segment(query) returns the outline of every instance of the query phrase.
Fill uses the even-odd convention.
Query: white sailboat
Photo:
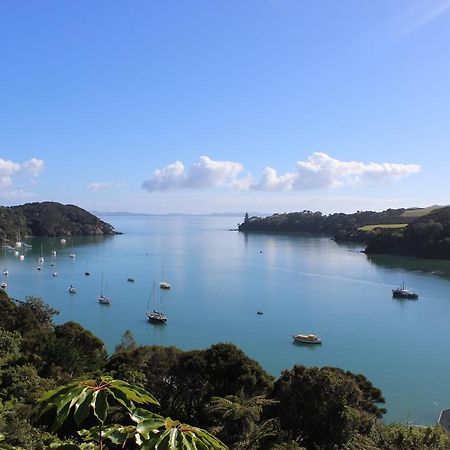
[[[110,305],[111,302],[110,299],[103,294],[103,287],[104,275],[102,272],[101,285],[101,290],[99,298],[98,296],[98,301],[100,304],[109,305]]]
[[[148,321],[154,323],[164,324],[167,322],[167,318],[165,314],[163,312],[155,310],[155,283],[153,283],[153,286],[152,295],[149,299],[147,306],[147,313]],[[153,311],[151,312],[148,311],[149,307],[150,299],[152,299],[153,305]],[[160,303],[162,304],[162,299],[160,299]]]
[[[71,283],[69,287],[68,292],[71,294],[75,294],[77,292],[76,288],[73,283],[73,265],[72,263],[71,272]]]
[[[38,258],[38,262],[39,264],[43,264],[44,263],[43,250],[43,245],[41,241],[41,248],[40,257]]]
[[[20,228],[17,235],[17,241],[15,243],[15,247],[18,248],[22,247],[22,243],[20,235]]]
[[[160,289],[164,289],[167,290],[171,288],[171,284],[166,281],[164,281],[165,276],[164,275],[164,262],[163,260],[162,267],[162,281],[159,283]]]
[[[70,258],[74,259],[76,256],[74,251],[73,240],[72,238],[71,242],[72,246],[72,251],[70,255]]]

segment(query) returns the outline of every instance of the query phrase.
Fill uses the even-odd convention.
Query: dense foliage
[[[399,424],[386,426],[379,420],[384,413],[382,393],[363,376],[335,368],[308,368],[298,365],[286,371],[276,380],[234,345],[225,343],[216,344],[204,350],[182,351],[173,347],[138,346],[128,330],[113,354],[108,357],[102,342],[78,324],[71,322],[56,326],[52,319],[56,312],[39,298],[28,298],[22,302],[10,300],[5,293],[0,292],[0,449],[119,449],[217,449],[224,448],[252,450],[288,449],[409,450],[450,448],[450,439],[438,428],[412,427]]]
[[[273,232],[302,232],[326,234],[333,236],[336,241],[353,241],[367,244],[365,252],[369,254],[388,254],[419,257],[424,258],[435,258],[450,259],[450,207],[439,207],[421,215],[419,209],[416,216],[412,210],[398,209],[389,209],[382,212],[362,211],[352,214],[339,214],[323,215],[319,212],[306,211],[286,214],[276,214],[267,218],[246,217],[243,223],[239,225],[239,231],[250,232],[254,231]],[[378,225],[399,224],[408,224],[404,227],[386,228]],[[362,229],[365,225],[375,225],[370,231]]]
[[[450,259],[450,207],[446,207],[438,209],[423,217],[417,219],[402,230],[382,230],[373,237],[366,248],[366,253],[375,253],[392,254],[421,257],[426,258],[441,258]]]
[[[0,234],[11,242],[15,242],[18,237],[19,232],[22,237],[27,236],[48,236],[85,235],[107,235],[116,234],[113,227],[87,211],[75,205],[65,205],[54,202],[43,202],[41,203],[30,203],[18,206],[4,207],[0,205]]]
[[[336,213],[328,215],[324,215],[319,211],[314,212],[307,210],[301,212],[297,212],[278,214],[263,218],[257,217],[246,217],[243,223],[239,225],[238,229],[243,232],[256,231],[285,232],[298,232],[319,233],[343,237],[355,232],[358,228],[366,225],[377,224],[408,223],[414,220],[414,217],[404,217],[405,209],[389,209],[383,212],[365,211],[359,211],[352,214]]]

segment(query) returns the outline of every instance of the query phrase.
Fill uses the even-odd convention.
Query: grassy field
[[[401,216],[404,217],[421,217],[426,215],[430,213],[436,209],[443,207],[438,205],[434,205],[429,207],[424,208],[410,209],[404,212]]]
[[[367,225],[359,228],[360,232],[361,231],[369,232],[372,231],[377,228],[390,228],[388,229],[397,228],[403,228],[407,226],[409,224],[400,223],[398,224],[385,224]]]

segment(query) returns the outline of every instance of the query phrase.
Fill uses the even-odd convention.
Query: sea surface
[[[113,351],[125,330],[131,330],[139,344],[173,345],[183,349],[205,348],[217,342],[233,342],[275,376],[296,364],[311,366],[335,366],[363,374],[384,392],[388,412],[385,420],[426,424],[435,423],[441,409],[450,408],[450,262],[381,256],[369,257],[361,252],[362,246],[338,244],[329,238],[304,235],[246,234],[232,231],[243,218],[202,216],[104,216],[122,235],[103,237],[75,237],[62,244],[59,238],[30,239],[32,250],[24,250],[25,258],[22,262],[12,251],[2,251],[0,277],[4,267],[9,270],[7,293],[14,298],[23,299],[27,296],[39,296],[59,311],[56,322],[77,321],[107,343],[108,351]],[[322,346],[293,344],[292,334],[313,332],[322,338]],[[419,293],[419,300],[393,300],[391,290],[404,282],[406,287]],[[168,318],[167,325],[150,324],[146,318],[146,311],[155,308],[164,311]],[[101,292],[111,298],[111,306],[100,305],[97,300]],[[168,292],[158,289],[163,278],[173,286]],[[39,271],[37,260],[42,251],[45,261]],[[69,294],[68,288],[71,283],[77,288],[77,294]],[[51,266],[51,251],[56,249],[55,266]],[[134,282],[126,281],[129,276],[136,278]],[[151,296],[156,282],[156,296]]]

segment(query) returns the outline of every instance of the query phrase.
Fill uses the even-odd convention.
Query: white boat
[[[167,290],[171,288],[171,284],[166,281],[161,281],[159,284],[160,288],[160,289],[164,289]],[[163,260],[162,267],[162,279],[164,280],[164,262]]]
[[[76,293],[76,288],[71,284],[68,290],[69,293],[74,294]]]
[[[19,257],[19,260],[23,261],[25,257],[22,253]]]
[[[8,276],[9,273],[7,269],[5,268],[3,272],[3,274],[5,277]]]
[[[65,245],[66,243],[66,239],[63,238],[60,240],[61,244]]]
[[[109,305],[110,305],[111,302],[109,298],[104,295],[103,294],[103,287],[104,275],[102,272],[101,285],[101,292],[99,298],[98,296],[98,301],[100,304]]]
[[[304,334],[300,334],[296,335],[292,335],[295,342],[305,343],[310,344],[321,344],[321,339],[317,336],[313,334],[303,335]]]
[[[55,257],[57,253],[55,250],[52,250],[52,256]]]
[[[2,282],[0,285],[1,288],[4,289],[7,287],[7,283],[6,282]]]
[[[15,247],[18,248],[22,247],[22,243],[20,235],[20,229],[19,229],[17,237],[17,241],[15,243]]]
[[[41,264],[45,263],[44,262],[43,251],[43,245],[41,241],[41,250],[40,255],[38,259],[38,263]]]
[[[54,272],[53,271],[52,276],[55,277],[59,276],[59,273],[58,272]]]
[[[164,313],[155,309],[155,283],[153,283],[153,288],[151,298],[149,298],[149,300],[147,304],[147,312],[146,314],[149,322],[155,323],[164,324],[167,322],[167,318]],[[153,304],[153,311],[151,312],[148,311],[150,300],[152,300]],[[160,299],[161,305],[162,303],[162,299]]]

